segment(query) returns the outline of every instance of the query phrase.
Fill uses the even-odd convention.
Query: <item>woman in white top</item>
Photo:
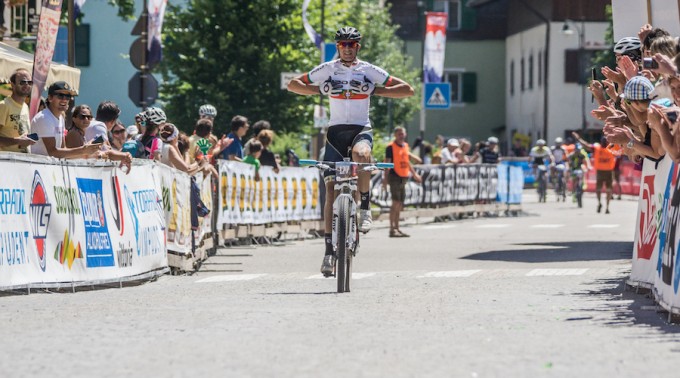
[[[194,173],[200,169],[199,165],[195,162],[190,165],[186,163],[179,151],[178,142],[179,131],[175,125],[170,123],[167,123],[162,126],[159,136],[163,142],[163,146],[156,152],[156,160],[157,160],[164,164],[190,174]]]

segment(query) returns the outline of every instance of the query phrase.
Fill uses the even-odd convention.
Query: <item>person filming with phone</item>
[[[0,102],[0,151],[28,153],[28,146],[35,144],[35,139],[31,139],[27,134],[29,130],[29,109],[26,103],[26,98],[31,94],[32,83],[31,74],[25,69],[16,69],[10,77],[10,83],[12,91],[11,95]]]

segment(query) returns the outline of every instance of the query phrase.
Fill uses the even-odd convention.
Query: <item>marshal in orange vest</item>
[[[399,145],[393,141],[389,145],[392,149],[392,158],[394,165],[394,170],[397,175],[404,178],[408,177],[410,172],[409,149],[407,142],[402,144],[404,145]]]

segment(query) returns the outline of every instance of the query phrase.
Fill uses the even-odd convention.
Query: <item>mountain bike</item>
[[[566,174],[565,176],[566,168],[566,164],[560,163],[555,166],[554,172],[554,177],[555,181],[554,186],[558,203],[561,199],[564,203],[566,200]]]
[[[537,187],[539,198],[539,202],[546,202],[547,193],[548,177],[548,166],[545,164],[541,164],[537,166],[538,177],[537,178],[538,187]]]
[[[579,208],[582,208],[583,184],[583,170],[579,169],[575,170],[572,170],[571,174],[572,176],[572,182],[573,188],[572,186],[573,194],[574,198],[575,198]]]
[[[357,204],[355,198],[357,190],[358,171],[372,171],[394,168],[393,163],[360,163],[352,162],[346,157],[342,162],[327,162],[308,159],[299,159],[300,165],[313,167],[323,171],[335,172],[335,182],[334,191],[339,193],[335,198],[333,205],[332,232],[332,241],[334,253],[334,272],[337,279],[337,293],[350,292],[350,285],[353,259],[356,255],[359,245],[359,232],[357,220]]]

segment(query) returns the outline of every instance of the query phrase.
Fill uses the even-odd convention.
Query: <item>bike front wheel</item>
[[[349,262],[348,255],[348,248],[349,232],[351,232],[350,222],[351,218],[350,212],[351,210],[350,197],[343,197],[339,199],[338,207],[337,232],[337,261],[336,265],[337,287],[337,292],[342,293],[349,290],[349,284],[351,268]]]

